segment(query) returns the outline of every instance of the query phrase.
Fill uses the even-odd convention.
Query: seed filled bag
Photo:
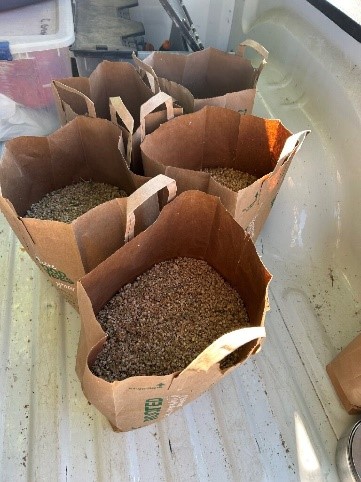
[[[155,221],[163,204],[174,197],[176,189],[175,182],[164,176],[151,179],[135,175],[129,170],[125,160],[118,149],[120,129],[110,122],[102,119],[93,119],[80,116],[47,137],[18,137],[6,143],[0,166],[0,185],[1,189],[0,208],[22,244],[31,257],[49,276],[52,282],[76,308],[76,281],[128,241]],[[89,181],[108,184],[119,187],[127,197],[113,199],[94,207],[69,223],[57,221],[25,217],[30,207],[53,191],[84,181]]]
[[[176,180],[178,193],[191,189],[197,189],[213,195],[219,196],[224,206],[241,226],[248,231],[254,241],[257,237],[269,213],[292,159],[300,147],[308,131],[293,134],[278,120],[262,118],[250,115],[242,115],[229,109],[211,106],[207,106],[200,111],[178,117],[162,125],[152,133],[146,136],[140,145],[145,176],[152,176],[162,173]],[[255,181],[247,187],[235,191],[215,180],[209,172],[202,172],[206,168],[231,168],[236,171],[244,172],[255,177]]]
[[[126,62],[118,62],[102,61],[91,74],[89,78],[85,77],[74,77],[52,81],[53,93],[60,121],[63,126],[78,115],[85,115],[93,118],[97,117],[110,120],[121,127],[122,143],[125,147],[128,164],[135,173],[142,174],[141,154],[139,149],[140,139],[140,126],[142,118],[147,117],[147,133],[151,132],[161,124],[173,117],[183,114],[183,109],[176,104],[171,111],[167,106],[167,112],[159,108],[164,102],[160,96],[155,96],[151,90],[143,81],[133,65]]]
[[[344,407],[349,414],[361,413],[361,334],[360,334],[352,341],[327,365],[327,372],[338,396]]]
[[[134,127],[135,131],[139,127],[140,119],[140,108],[142,104],[148,100],[154,95],[152,91],[143,81],[141,77],[133,65],[128,62],[118,62],[102,61],[88,77],[73,77],[55,80],[52,84],[54,97],[56,102],[59,117],[62,125],[73,119],[76,115],[87,115],[91,117],[98,117],[110,120],[109,97],[120,97],[134,119]]]
[[[246,40],[237,47],[235,54],[227,53],[214,48],[209,48],[186,55],[162,52],[153,52],[143,62],[133,54],[133,60],[141,73],[145,74],[154,93],[160,90],[169,94],[183,107],[185,113],[197,111],[207,105],[221,106],[243,113],[251,113],[253,108],[257,82],[268,56],[268,52],[263,46],[252,40]],[[254,68],[249,60],[243,56],[246,48],[250,48],[263,58],[258,68]]]
[[[197,191],[189,191],[181,195],[164,207],[156,222],[120,249],[80,280],[77,285],[79,309],[82,323],[76,366],[76,371],[87,399],[108,418],[114,428],[120,431],[126,431],[150,424],[163,418],[194,399],[260,349],[262,339],[265,335],[264,324],[265,313],[268,308],[267,289],[271,276],[260,260],[251,239],[223,207],[219,198]],[[99,312],[119,290],[158,263],[182,257],[204,260],[231,285],[242,298],[249,317],[249,326],[228,332],[216,339],[187,365],[182,370],[162,376],[132,376],[121,381],[109,382],[93,374],[91,367],[107,341],[107,337],[96,317]],[[235,357],[231,365],[223,369],[221,364],[230,353]],[[149,347],[145,356],[163,356]],[[180,326],[169,327],[174,333],[174,341],[179,334]]]

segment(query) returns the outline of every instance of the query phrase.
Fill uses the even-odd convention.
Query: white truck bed
[[[361,227],[360,217],[361,143],[360,45],[304,0],[247,1],[236,2],[229,46],[247,37],[257,40],[270,50],[269,61],[260,78],[254,114],[278,118],[294,132],[308,128],[312,131],[291,166],[257,246],[264,263],[274,276],[270,286],[270,310],[266,319],[267,338],[260,352],[200,398],[157,424],[127,433],[114,433],[106,419],[85,399],[74,370],[80,323],[78,315],[60,296],[26,254],[2,216],[0,220],[0,381],[0,481],[7,481],[202,481],[336,481],[335,452],[337,440],[356,418],[348,415],[341,407],[324,367],[361,329],[360,287]]]

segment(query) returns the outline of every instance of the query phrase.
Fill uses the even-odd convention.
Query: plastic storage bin
[[[0,5],[0,11],[8,10],[26,6],[37,3],[44,0],[2,0],[1,4]]]
[[[152,44],[156,50],[167,39],[172,38],[172,21],[158,0],[118,0],[114,3],[107,0],[75,0],[75,41],[71,48],[75,58],[78,70],[80,76],[88,77],[103,60],[122,62],[132,62],[132,54],[134,50],[142,60],[150,53],[146,50],[146,44]],[[184,50],[183,43],[181,48],[175,48],[175,50]],[[96,22],[97,28],[93,29]],[[174,48],[176,42],[172,42]]]
[[[109,0],[99,0],[95,2],[92,0],[76,0],[75,7],[75,41],[71,49],[73,51],[78,70],[80,76],[89,76],[99,63],[104,60],[119,61],[132,61],[131,57],[133,50],[139,50],[145,32],[143,23],[131,20],[129,11],[138,5],[138,0],[118,0],[115,2],[109,2]]]
[[[71,61],[68,47],[74,40],[74,30],[71,0],[49,0],[14,10],[5,11],[0,13],[0,93],[13,100],[29,114],[28,109],[44,109],[44,114],[55,113],[54,102],[51,89],[51,80],[71,76]],[[0,133],[0,141],[4,139]],[[45,134],[48,132],[39,132]]]

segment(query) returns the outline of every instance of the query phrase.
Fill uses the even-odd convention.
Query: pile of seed
[[[121,197],[127,197],[127,193],[116,186],[108,184],[89,181],[82,181],[51,192],[39,201],[33,204],[27,212],[25,217],[35,218],[45,220],[62,221],[60,222],[69,223],[96,206],[113,199]]]
[[[255,182],[258,178],[246,172],[240,171],[232,168],[219,167],[215,168],[203,168],[202,171],[211,174],[215,181],[236,192],[250,185]]]
[[[209,345],[223,334],[249,325],[249,319],[242,300],[237,292],[209,265],[205,261],[189,258],[177,258],[159,263],[140,276],[135,281],[124,286],[104,307],[97,315],[97,319],[109,337],[91,368],[94,374],[110,382],[138,375],[166,375],[183,369]]]

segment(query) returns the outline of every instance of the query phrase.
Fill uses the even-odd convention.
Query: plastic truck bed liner
[[[84,397],[74,369],[80,324],[79,316],[58,294],[24,251],[1,215],[0,222],[0,381],[0,481],[7,481],[202,481],[338,481],[334,456],[337,441],[356,418],[344,412],[326,373],[325,366],[361,329],[360,291],[360,203],[361,102],[359,84],[361,62],[359,44],[305,1],[295,2],[260,1],[254,9],[249,2],[237,2],[229,47],[246,37],[253,38],[269,48],[270,58],[260,78],[254,112],[258,115],[279,118],[293,132],[305,129],[312,130],[290,168],[265,226],[257,242],[257,248],[266,266],[274,276],[270,286],[270,311],[266,319],[267,338],[260,352],[200,398],[156,424],[127,433],[114,433],[107,421]]]

